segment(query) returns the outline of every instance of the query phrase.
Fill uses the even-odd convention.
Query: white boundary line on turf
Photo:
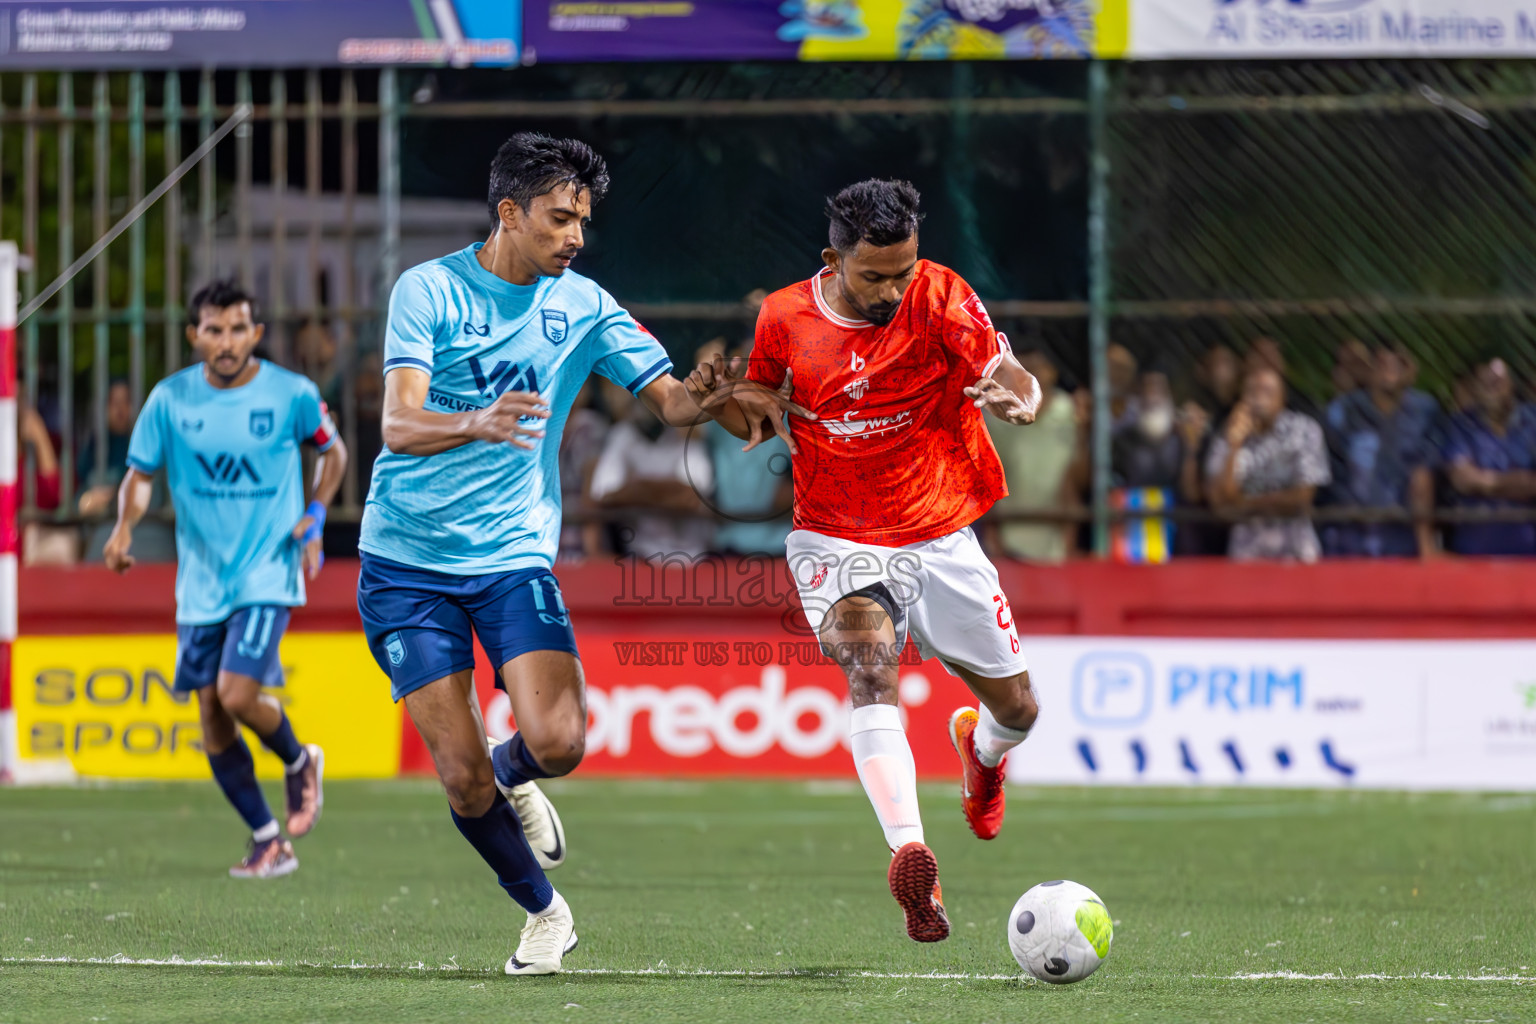
[[[335,970],[453,972],[468,974],[500,973],[494,968],[467,968],[451,962],[434,967],[421,962],[396,965],[373,963],[326,963],[306,961],[256,960],[233,961],[215,958],[132,958],[120,954],[110,957],[0,957],[0,963],[26,965],[61,965],[274,968],[294,967],[327,968]],[[804,970],[689,969],[662,966],[640,969],[579,968],[563,972],[572,975],[639,977],[721,977],[981,981],[1022,981],[1033,984],[1032,980],[1018,974],[978,974],[958,972],[900,972]],[[1291,971],[1234,974],[1225,976],[1193,975],[1194,979],[1225,981],[1284,980],[1301,981],[1444,981],[1536,984],[1536,974],[1522,975],[1497,974],[1453,975],[1426,972],[1396,975],[1373,973],[1350,975],[1337,973],[1309,974]]]
[[[1481,974],[1477,975],[1453,975],[1425,972],[1413,974],[1395,975],[1372,973],[1349,975],[1337,973],[1310,974],[1292,971],[1276,971],[1237,974],[1219,977],[1203,975],[1192,976],[1209,980],[1244,981],[1267,980],[1324,981],[1354,981],[1358,980],[1413,981],[1421,980],[1434,981],[1499,982],[1536,983],[1536,974],[1522,975]]]

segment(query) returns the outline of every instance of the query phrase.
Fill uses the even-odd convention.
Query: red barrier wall
[[[1080,562],[1046,568],[1004,563],[999,570],[1022,634],[1051,634],[1325,638],[1536,638],[1536,562],[1448,559],[1425,564],[1409,561],[1342,561],[1315,565],[1235,564],[1220,560],[1189,560],[1156,567]],[[601,563],[559,567],[562,591],[578,623],[671,639],[760,631],[796,609],[781,563],[747,559],[684,575],[675,567],[659,579],[646,565]],[[120,578],[100,568],[21,570],[20,625],[22,634],[161,632],[171,630],[174,619],[174,566],[145,565]],[[309,606],[296,612],[292,628],[303,630],[359,630],[355,601],[356,562],[331,561],[310,589]]]

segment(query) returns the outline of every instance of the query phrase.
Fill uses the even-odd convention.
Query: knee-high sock
[[[307,756],[305,748],[298,742],[286,713],[280,710],[280,721],[278,727],[269,735],[260,737],[263,744],[283,761],[290,774],[304,767]]]
[[[859,777],[885,834],[887,844],[894,852],[909,842],[923,842],[923,832],[917,800],[914,760],[901,722],[898,708],[891,705],[873,704],[853,709],[851,717],[851,747]]]
[[[554,891],[528,843],[517,815],[509,803],[498,791],[489,810],[481,817],[465,818],[450,809],[455,824],[463,835],[497,874],[500,883],[514,901],[530,913],[538,913],[548,909],[553,900]]]
[[[252,755],[243,738],[237,733],[233,744],[223,752],[206,754],[215,778],[228,800],[255,834],[263,839],[275,837],[277,830],[276,823],[255,776]]]
[[[977,756],[981,763],[990,767],[998,765],[1009,750],[1022,743],[1028,737],[1028,730],[1019,730],[1000,725],[986,706],[982,704],[979,709],[979,722],[973,734],[973,740]]]
[[[537,763],[518,731],[508,740],[493,748],[491,755],[493,771],[502,786],[510,788],[535,779],[549,778],[552,774]]]

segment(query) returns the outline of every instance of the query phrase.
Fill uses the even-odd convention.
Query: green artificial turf
[[[574,781],[549,784],[565,821],[571,855],[552,878],[574,908],[582,946],[565,963],[576,974],[515,980],[499,973],[524,919],[453,827],[436,786],[420,782],[332,783],[318,831],[296,843],[302,866],[294,876],[268,882],[230,881],[224,871],[242,853],[242,829],[211,783],[0,791],[0,1022],[262,1021],[1001,1021],[1536,1021],[1536,798],[1525,795],[1418,795],[1250,790],[1013,789],[1002,837],[984,844],[966,832],[952,787],[923,787],[928,842],[937,852],[954,934],[944,944],[911,944],[885,885],[886,850],[862,792],[844,783]],[[1015,899],[1033,883],[1065,876],[1095,888],[1116,919],[1113,952],[1096,976],[1061,989],[1020,980],[1005,943],[1005,921]],[[109,958],[217,961],[213,966],[89,963]],[[1318,980],[1241,978],[1273,972],[1331,976]]]

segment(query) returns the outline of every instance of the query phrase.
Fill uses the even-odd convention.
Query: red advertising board
[[[695,641],[627,631],[577,630],[588,693],[588,743],[582,773],[606,774],[830,776],[855,773],[848,752],[846,684],[840,670],[818,653],[813,643],[789,639],[771,618],[758,630],[744,629]],[[959,704],[974,702],[964,684],[947,674],[937,661],[901,665],[900,698],[919,775],[953,777],[956,764],[944,730],[949,715]],[[515,729],[507,696],[494,688],[491,668],[477,647],[476,682],[489,733],[500,739]],[[414,727],[406,726],[400,770],[431,773],[431,761]]]

